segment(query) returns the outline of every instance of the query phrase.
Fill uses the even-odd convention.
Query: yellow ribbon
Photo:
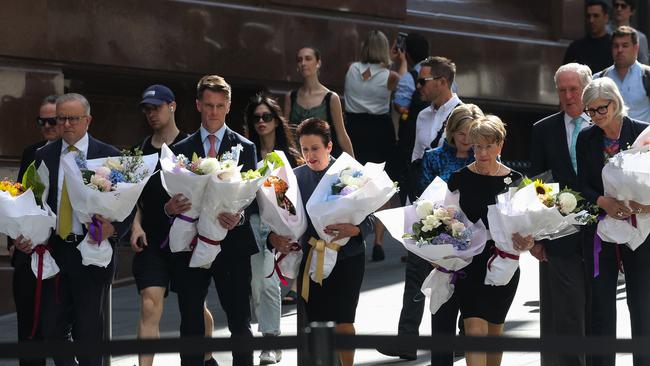
[[[329,243],[323,240],[319,240],[313,237],[309,239],[308,243],[311,247],[308,254],[303,274],[301,295],[307,303],[309,299],[309,288],[310,286],[309,275],[314,249],[317,254],[316,279],[317,283],[322,286],[325,254],[325,248],[328,248],[338,252],[341,246],[335,243]]]

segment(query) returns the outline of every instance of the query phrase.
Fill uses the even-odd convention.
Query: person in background
[[[345,115],[350,137],[355,148],[356,160],[362,164],[369,162],[380,163],[386,163],[386,170],[394,180],[396,179],[395,168],[397,162],[395,158],[396,150],[395,132],[390,115],[390,106],[391,92],[395,90],[400,77],[398,73],[390,70],[389,48],[388,39],[381,31],[375,30],[369,32],[361,47],[361,60],[351,64],[346,74],[345,83]],[[377,222],[372,257],[372,261],[382,261],[386,257],[382,246],[384,230],[383,224]],[[390,208],[389,203],[381,209]]]
[[[611,47],[611,37],[607,31],[606,27],[609,20],[608,12],[609,8],[608,3],[602,0],[590,0],[585,3],[586,19],[588,30],[588,34],[583,38],[572,42],[567,49],[562,64],[567,64],[573,62],[588,65],[593,72],[602,70],[612,64]]]
[[[36,279],[31,268],[31,256],[21,251],[16,251],[12,240],[8,237],[8,247],[11,257],[11,263],[14,268],[12,282],[13,294],[16,310],[17,329],[18,341],[23,342],[30,340],[38,341],[43,339],[39,326],[36,330],[35,336],[30,339],[34,321],[34,308]],[[26,170],[35,158],[36,150],[61,138],[62,132],[61,125],[57,124],[56,115],[56,102],[57,96],[51,95],[43,99],[39,108],[39,113],[36,121],[40,129],[43,140],[24,149],[20,164],[17,181],[21,181]],[[19,366],[45,366],[47,359],[19,359]]]
[[[167,241],[170,226],[169,218],[164,211],[164,205],[170,198],[163,186],[158,172],[147,183],[138,201],[137,210],[131,229],[130,244],[135,253],[132,265],[132,271],[140,298],[140,317],[138,325],[138,339],[160,338],[159,325],[163,310],[164,299],[168,293],[172,276],[171,254]],[[174,116],[177,106],[173,92],[166,86],[157,84],[149,87],[144,91],[139,106],[147,122],[153,131],[152,135],[146,137],[137,147],[146,155],[160,153],[163,144],[170,146],[186,138],[188,134],[178,130]],[[213,327],[212,317],[206,306],[204,312],[206,336],[211,336]],[[154,355],[139,354],[138,361],[140,366],[152,366]],[[211,354],[207,352],[205,366],[217,365]]]
[[[258,331],[265,337],[276,336],[280,335],[281,305],[281,296],[280,281],[278,275],[274,270],[274,254],[267,247],[266,243],[270,228],[261,222],[259,213],[253,213],[250,218],[251,227],[258,247],[259,252],[251,256],[251,286],[254,309],[258,323]],[[276,100],[261,93],[251,98],[245,110],[245,121],[249,138],[255,145],[258,153],[257,159],[261,161],[265,155],[276,150],[283,151],[292,169],[304,163],[299,154],[286,121],[282,115],[280,107]],[[260,365],[280,363],[282,357],[282,350],[262,350],[260,357]]]
[[[319,80],[319,71],[321,67],[321,55],[319,50],[311,46],[305,46],[298,50],[296,58],[298,71],[303,79],[303,84],[297,89],[286,95],[284,105],[284,114],[294,135],[296,128],[303,120],[310,118],[318,118],[329,123],[332,131],[333,145],[332,155],[338,157],[343,151],[354,157],[354,151],[343,120],[341,102],[338,95],[321,84]]]
[[[614,0],[613,5],[613,11],[612,22],[607,26],[609,27],[608,31],[609,33],[621,26],[631,26],[630,19],[636,13],[637,1],[635,0]],[[637,29],[636,30],[638,37],[639,51],[637,59],[641,64],[648,64],[649,60],[648,42],[645,34]]]

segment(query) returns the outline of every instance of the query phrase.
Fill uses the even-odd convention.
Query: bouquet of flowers
[[[491,237],[495,242],[495,252],[488,262],[488,268],[484,284],[499,286],[508,284],[518,267],[519,253],[514,247],[512,235],[517,232],[523,236],[532,235],[535,240],[555,239],[578,232],[577,225],[584,225],[594,221],[595,217],[582,208],[579,204],[583,199],[578,193],[569,189],[559,190],[559,183],[545,183],[545,179],[541,178],[534,179],[524,178],[516,188],[510,188],[507,192],[497,196],[496,204],[488,206],[488,219]],[[550,171],[540,176],[550,177]]]
[[[154,173],[157,161],[157,153],[143,156],[141,151],[137,149],[133,155],[128,151],[123,151],[121,156],[86,160],[82,154],[78,152],[70,153],[61,159],[66,181],[66,185],[71,205],[77,218],[84,223],[88,223],[88,233],[77,247],[81,253],[83,265],[93,265],[105,267],[112,261],[113,251],[111,245],[107,240],[102,240],[101,223],[94,215],[100,215],[111,221],[121,222],[130,215],[142,191],[148,180]],[[92,239],[96,243],[90,243],[88,239]]]
[[[276,234],[290,238],[297,243],[307,227],[307,218],[295,175],[283,151],[275,151],[280,160],[257,193],[257,200],[259,207],[261,221],[269,227]],[[276,253],[276,269],[281,280],[285,277],[296,278],[299,264],[302,258],[302,251],[300,245],[296,244],[289,254]]]
[[[634,201],[646,205],[650,204],[650,145],[645,145],[620,152],[609,160],[602,170],[602,177],[605,196],[613,197],[622,201]],[[621,220],[606,215],[598,224],[597,233],[603,240],[620,244],[627,244],[633,251],[644,242],[650,233],[650,214],[633,214],[628,220]]]
[[[633,148],[640,148],[644,146],[650,145],[650,127],[648,127],[640,134],[632,145]]]
[[[161,171],[161,179],[163,186],[170,196],[177,194],[182,194],[191,202],[191,208],[187,212],[175,216],[168,235],[168,241],[171,252],[191,251],[191,244],[197,233],[197,221],[201,210],[206,186],[211,174],[216,172],[222,166],[217,158],[199,158],[195,155],[190,159],[181,154],[176,157],[167,145],[163,144],[160,157]]]
[[[430,300],[430,310],[433,314],[452,296],[456,281],[464,276],[463,268],[471,263],[472,257],[482,252],[488,237],[487,231],[481,220],[473,224],[463,213],[459,207],[459,194],[449,192],[447,185],[442,179],[436,178],[427,188],[413,205],[378,212],[374,215],[383,222],[386,228],[393,237],[402,243],[407,250],[434,264],[435,268],[423,283],[422,291]]]
[[[234,213],[243,210],[251,204],[255,198],[255,194],[270,172],[267,164],[273,165],[273,152],[263,159],[260,169],[240,173],[242,166],[238,166],[240,152],[244,149],[239,145],[232,147],[231,151],[223,154],[219,160],[220,166],[210,174],[203,197],[203,202],[197,227],[198,233],[189,266],[209,268],[214,260],[221,250],[220,241],[226,237],[228,230],[220,225],[217,219],[218,214],[222,212]]]
[[[50,253],[47,244],[52,230],[56,225],[56,216],[47,204],[47,198],[49,186],[49,172],[45,164],[41,164],[37,170],[33,162],[27,169],[23,177],[22,183],[4,180],[0,182],[0,232],[5,234],[14,239],[20,236],[32,241],[31,269],[38,280],[51,278],[59,272],[59,268]]]
[[[315,250],[318,258],[309,264],[309,274],[314,281],[322,284],[322,279],[327,278],[336,263],[338,253],[337,249],[347,243],[350,238],[345,238],[332,243],[333,236],[326,234],[324,230],[328,225],[343,223],[358,225],[369,215],[385,204],[397,191],[397,187],[384,170],[384,164],[366,163],[364,167],[348,154],[343,153],[327,171],[313,192],[306,205],[307,212],[320,239],[314,238],[310,242],[311,247],[310,254]],[[343,195],[339,194],[348,186],[354,186],[353,191]],[[340,191],[336,187],[338,183],[346,181]],[[353,179],[344,178],[351,175]]]

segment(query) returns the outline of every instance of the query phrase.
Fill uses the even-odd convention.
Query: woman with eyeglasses
[[[251,267],[252,271],[251,286],[254,309],[258,323],[258,331],[265,336],[280,336],[281,302],[281,290],[278,275],[273,272],[274,256],[267,248],[266,241],[270,228],[262,223],[258,214],[254,214],[249,218],[258,247],[259,252],[251,256]],[[304,163],[295,146],[294,139],[282,114],[279,104],[272,98],[261,93],[251,98],[245,110],[245,120],[249,139],[255,144],[258,154],[257,158],[260,162],[266,154],[276,150],[282,150],[293,168]],[[281,350],[262,350],[260,357],[260,365],[279,363],[283,355]],[[270,273],[274,273],[271,277],[267,277]]]
[[[582,99],[585,109],[593,124],[580,132],[576,146],[577,168],[582,194],[589,203],[597,205],[602,213],[619,220],[632,220],[631,215],[650,215],[650,205],[643,205],[633,201],[625,202],[612,197],[605,196],[601,172],[607,160],[619,152],[628,148],[649,124],[631,119],[627,116],[627,108],[617,86],[610,78],[596,78],[586,86],[583,92]],[[587,328],[591,336],[616,336],[616,315],[617,283],[619,269],[624,268],[628,308],[630,313],[632,337],[650,336],[650,314],[647,309],[650,299],[650,237],[633,252],[628,246],[605,242],[598,243],[598,237],[594,236],[596,229],[596,224],[586,228],[584,254],[587,276],[590,281],[591,294],[590,309],[591,316],[587,320]],[[601,356],[591,356],[594,365],[615,365],[615,354]],[[634,355],[634,366],[650,365],[650,357]]]
[[[331,128],[333,145],[332,156],[337,157],[344,151],[354,157],[353,147],[344,124],[340,99],[337,93],[330,90],[319,82],[319,74],[321,66],[321,55],[319,50],[312,46],[304,46],[298,50],[296,58],[297,64],[297,70],[303,79],[303,84],[297,89],[292,91],[285,97],[284,112],[292,132],[295,134],[296,127],[303,121],[309,118],[317,118],[328,122]]]
[[[450,333],[454,331],[458,309],[463,319],[465,336],[498,336],[502,334],[506,316],[514,298],[519,280],[519,268],[515,273],[509,283],[503,286],[484,285],[488,262],[491,256],[500,254],[493,241],[489,239],[483,252],[473,257],[472,262],[463,270],[467,276],[458,280],[453,295],[438,311],[432,318],[433,326],[441,333]],[[505,124],[496,116],[489,115],[480,117],[471,123],[468,132],[468,140],[472,145],[475,161],[467,166],[451,174],[447,185],[450,191],[458,191],[460,195],[460,207],[467,217],[473,222],[480,220],[488,227],[487,211],[489,205],[495,204],[496,197],[523,176],[500,163],[499,159],[506,136]],[[467,366],[498,366],[501,361],[502,353],[468,352],[466,356]],[[515,249],[521,252],[529,250],[534,244],[532,236],[523,237],[517,233],[512,236]],[[441,364],[448,364],[452,361],[449,354]]]

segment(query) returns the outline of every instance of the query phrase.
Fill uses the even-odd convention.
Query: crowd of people
[[[179,130],[175,122],[176,97],[167,86],[156,84],[144,90],[139,106],[153,133],[135,146],[147,154],[159,154],[166,143],[177,154],[215,157],[241,144],[240,164],[252,170],[265,155],[277,149],[285,154],[296,176],[303,206],[341,152],[354,156],[358,162],[387,162],[386,171],[401,185],[400,204],[412,203],[437,176],[448,183],[449,190],[459,192],[461,209],[473,223],[481,220],[487,226],[488,206],[495,203],[495,196],[523,176],[502,163],[500,157],[507,135],[504,121],[473,104],[464,104],[456,93],[456,64],[447,57],[431,56],[426,38],[411,32],[391,44],[382,31],[371,31],[361,45],[361,59],[348,67],[343,98],[320,83],[321,52],[309,45],[296,51],[297,69],[304,83],[286,95],[283,108],[275,97],[261,93],[251,98],[243,114],[246,138],[226,125],[232,97],[230,85],[219,75],[205,75],[197,84],[196,107],[200,115],[200,126],[191,134]],[[275,253],[288,254],[298,246],[307,253],[310,237],[319,237],[309,217],[307,231],[296,244],[265,225],[255,204],[239,212],[221,212],[216,219],[229,233],[219,244],[221,251],[209,268],[188,268],[192,251],[170,252],[169,245],[170,220],[192,209],[190,200],[181,194],[168,195],[158,173],[147,184],[131,216],[123,222],[111,222],[99,216],[102,240],[126,238],[135,253],[132,269],[140,299],[138,338],[158,338],[164,299],[170,290],[178,294],[181,337],[212,336],[213,321],[205,303],[209,286],[214,283],[232,335],[252,337],[251,310],[259,321],[258,331],[265,337],[279,336],[282,298],[279,275],[273,272]],[[590,35],[571,44],[554,77],[561,111],[533,124],[530,176],[551,170],[555,182],[582,194],[589,203],[598,206],[600,213],[623,221],[634,215],[650,215],[650,205],[605,196],[601,172],[606,161],[648,131],[650,116],[650,81],[646,37],[628,25],[637,4],[631,0],[615,0],[615,21],[608,32],[608,4],[595,0],[585,4]],[[50,169],[48,203],[59,219],[48,243],[33,243],[20,236],[11,243],[19,340],[100,340],[103,336],[104,301],[114,273],[115,257],[106,268],[84,265],[76,246],[85,236],[84,224],[72,214],[60,159],[74,151],[90,159],[120,155],[120,151],[87,133],[92,120],[89,100],[77,93],[44,98],[37,120],[45,140],[24,150],[18,180],[32,161],[43,163]],[[605,241],[596,249],[594,224],[574,234],[555,240],[534,241],[532,236],[512,235],[515,248],[521,252],[530,251],[540,262],[541,335],[616,336],[616,287],[619,270],[624,268],[632,337],[650,336],[650,317],[644,307],[650,300],[649,238],[637,250]],[[350,238],[347,245],[340,247],[333,272],[320,284],[311,279],[295,281],[292,292],[306,321],[335,321],[337,332],[352,335],[366,259],[365,237],[375,232],[371,260],[383,261],[383,225],[370,214],[360,225],[343,222],[324,228],[335,239]],[[519,269],[505,286],[485,285],[486,263],[496,248],[491,239],[465,270],[466,277],[458,281],[452,297],[431,317],[432,333],[450,335],[492,336],[501,334],[518,285]],[[398,334],[418,334],[425,303],[417,299],[423,282],[434,265],[410,252],[405,257],[405,282]],[[41,281],[40,312],[34,314],[35,280],[29,263],[32,244],[46,244],[60,268],[59,276]],[[542,365],[614,365],[614,355],[542,354]],[[501,353],[470,352],[465,356],[468,366],[498,366],[501,361]],[[217,365],[211,354],[180,354],[183,366]],[[55,365],[102,365],[102,356],[55,358]],[[378,349],[383,354],[411,360],[417,358],[417,349]],[[281,350],[263,350],[259,364],[275,364],[282,360]],[[453,365],[454,355],[450,352],[431,354],[432,365]],[[233,352],[233,365],[253,365],[253,352]],[[340,365],[354,365],[354,350],[339,351]],[[45,365],[44,359],[22,359],[20,365]],[[153,355],[139,355],[139,365],[153,365]],[[650,365],[650,358],[634,355],[635,366]],[[306,263],[303,258],[297,279],[302,279]],[[295,295],[308,291],[309,301]],[[398,119],[394,125],[390,112],[394,111]]]

